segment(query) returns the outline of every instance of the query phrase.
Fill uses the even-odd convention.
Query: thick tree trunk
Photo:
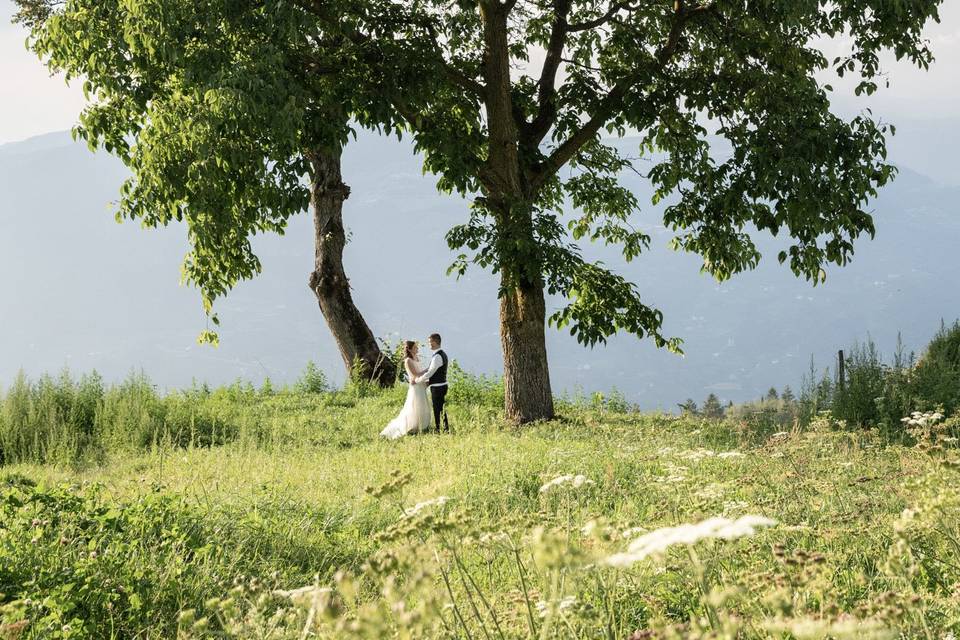
[[[500,301],[501,340],[504,359],[505,391],[505,411],[508,419],[520,424],[539,420],[548,420],[554,418],[554,409],[545,342],[545,301],[543,288],[535,286],[522,286],[506,292]]]
[[[342,216],[343,203],[349,196],[349,187],[343,183],[341,171],[341,149],[331,150],[318,150],[308,155],[312,168],[311,183],[311,200],[314,216],[315,240],[315,268],[309,279],[309,286],[316,296],[321,310],[341,353],[348,375],[354,372],[354,366],[359,365],[364,376],[384,386],[391,386],[396,378],[396,369],[392,361],[382,353],[373,334],[352,299],[349,281],[345,273],[342,260],[346,239]]]
[[[480,177],[484,187],[485,205],[494,215],[504,249],[500,253],[503,296],[500,301],[500,317],[505,383],[505,409],[508,420],[520,423],[553,419],[554,410],[545,343],[545,302],[533,229],[533,206],[528,206],[531,199],[520,163],[518,126],[514,118],[508,34],[509,5],[495,0],[481,0],[480,6],[484,28],[484,76],[486,83],[485,107],[487,113],[489,144],[488,157]]]

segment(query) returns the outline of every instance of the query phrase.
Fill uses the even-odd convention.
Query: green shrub
[[[83,376],[77,381],[73,380],[69,371],[65,369],[56,379],[46,374],[34,383],[22,372],[17,377],[12,387],[3,398],[0,422],[0,450],[5,463],[54,461],[61,462],[74,462],[86,457],[99,457],[102,453],[96,427],[98,414],[103,398],[104,391],[101,377],[95,372]]]
[[[504,383],[502,377],[471,374],[465,371],[457,361],[452,361],[449,366],[448,377],[450,388],[447,403],[469,404],[481,406],[495,406],[502,407],[504,399]]]
[[[107,449],[142,449],[154,444],[162,428],[165,413],[163,403],[155,388],[143,372],[132,372],[123,382],[108,389],[104,396],[98,420],[99,430]]]
[[[301,393],[320,394],[330,391],[330,387],[327,379],[323,371],[322,372],[312,360],[307,362],[304,370],[301,376],[294,385],[294,391]]]
[[[839,419],[845,420],[849,425],[859,427],[875,426],[881,423],[882,399],[886,390],[889,373],[888,367],[883,363],[882,358],[873,341],[869,337],[865,344],[855,344],[845,359],[845,380],[835,386],[834,395],[831,405],[832,414]]]
[[[941,406],[949,415],[960,409],[960,322],[955,322],[951,327],[943,325],[927,347],[925,352],[916,365],[911,376],[915,399],[915,408],[919,410],[932,410]]]

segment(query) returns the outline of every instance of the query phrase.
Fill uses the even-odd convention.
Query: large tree
[[[379,112],[363,93],[343,94],[341,82],[354,80],[338,57],[350,50],[349,44],[326,35],[314,16],[281,2],[256,3],[81,0],[19,0],[18,19],[31,29],[30,47],[53,69],[81,79],[89,102],[75,131],[93,147],[100,146],[119,156],[132,171],[122,190],[117,217],[138,220],[149,228],[186,220],[191,249],[183,264],[183,280],[198,287],[212,324],[220,324],[212,306],[240,280],[255,277],[261,264],[252,250],[251,236],[267,232],[284,233],[289,217],[309,207],[313,207],[316,255],[308,280],[350,374],[359,367],[365,375],[387,386],[397,377],[394,362],[384,355],[354,301],[342,261],[346,240],[342,206],[350,193],[341,176],[341,155],[348,136],[351,109],[373,116]],[[204,341],[217,341],[216,331],[204,331]]]
[[[407,14],[386,32],[375,11],[379,3],[354,3],[345,15],[332,16],[325,0],[297,0],[330,27],[376,50],[397,41],[420,42],[418,63],[435,71],[434,99],[414,113],[394,100],[425,154],[427,168],[442,175],[441,186],[476,196],[468,223],[455,227],[447,237],[452,248],[464,250],[454,268],[461,272],[472,262],[500,273],[500,314],[508,416],[520,422],[553,417],[553,408],[544,336],[546,322],[565,327],[583,343],[593,345],[619,331],[651,336],[658,345],[678,350],[680,341],[662,335],[662,313],[643,302],[635,286],[603,265],[584,260],[574,241],[583,237],[621,245],[628,262],[647,248],[650,239],[630,224],[640,203],[619,179],[637,163],[602,136],[639,135],[637,154],[652,161],[646,174],[664,208],[663,222],[676,232],[674,247],[702,255],[704,270],[721,280],[757,265],[760,257],[750,231],[785,232],[792,244],[777,257],[797,274],[817,283],[828,263],[846,264],[859,235],[875,233],[867,203],[895,172],[886,162],[885,135],[893,129],[864,114],[846,120],[831,111],[831,86],[820,79],[828,72],[858,77],[856,93],[872,94],[883,77],[879,56],[886,50],[925,69],[933,58],[920,32],[927,20],[938,20],[939,0],[849,0],[837,3],[803,0],[424,0],[402,3]],[[848,43],[848,53],[830,61],[817,45],[828,38]],[[564,306],[546,318],[545,292],[562,298]],[[725,142],[726,154],[711,144],[711,135]]]
[[[182,0],[142,0],[147,25],[182,11],[187,35],[167,28],[151,31],[151,56],[185,53],[178,43],[204,39],[221,14],[267,14],[287,27],[254,34],[245,85],[233,92],[271,91],[291,95],[285,87],[293,78],[328,79],[331,65],[350,79],[338,85],[348,113],[366,123],[391,128],[399,122],[414,135],[427,169],[440,175],[440,186],[474,198],[468,222],[453,228],[447,240],[460,254],[453,269],[461,273],[471,262],[498,272],[507,415],[520,423],[554,416],[544,332],[547,322],[567,328],[584,344],[593,345],[620,331],[653,338],[658,345],[679,350],[679,341],[662,334],[662,314],[642,300],[636,286],[603,265],[584,260],[575,242],[584,238],[622,246],[625,260],[636,258],[650,243],[632,224],[640,202],[619,180],[624,171],[644,169],[663,207],[663,222],[676,232],[674,247],[702,255],[703,269],[721,280],[755,266],[760,258],[751,231],[785,232],[792,243],[777,257],[799,275],[817,282],[828,263],[846,264],[860,235],[875,232],[867,202],[895,173],[885,160],[886,126],[865,114],[846,120],[831,112],[831,87],[819,78],[830,70],[858,77],[857,93],[872,93],[883,76],[878,57],[885,49],[924,68],[933,59],[920,31],[936,14],[941,0],[850,0],[842,3],[796,0],[412,0],[408,2],[309,0],[187,3]],[[34,46],[62,66],[84,71],[89,47],[78,51],[71,40],[86,40],[75,19],[69,28],[37,35]],[[636,154],[651,161],[642,167],[602,136],[638,135]],[[829,37],[848,43],[849,51],[831,62],[816,45]],[[61,13],[73,16],[90,0],[68,0]],[[556,296],[563,305],[547,319],[545,293]],[[116,95],[136,94],[136,84],[115,88]],[[120,22],[134,38],[145,29]],[[269,52],[265,62],[251,54],[261,46]],[[279,192],[293,185],[282,180],[270,182]],[[729,150],[720,153],[710,140],[721,139]],[[289,146],[275,160],[286,162]]]

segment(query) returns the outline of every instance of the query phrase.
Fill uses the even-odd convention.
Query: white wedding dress
[[[408,390],[404,405],[398,416],[393,419],[381,432],[381,436],[390,439],[397,439],[404,436],[430,430],[432,419],[432,406],[428,394],[428,388],[426,383],[408,385]],[[412,371],[417,371],[419,367],[413,367],[414,363],[408,358],[404,363],[409,379]]]

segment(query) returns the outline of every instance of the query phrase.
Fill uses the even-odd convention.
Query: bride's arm
[[[410,384],[414,384],[416,380],[420,373],[415,365],[412,358],[406,358],[404,362],[406,370]]]

